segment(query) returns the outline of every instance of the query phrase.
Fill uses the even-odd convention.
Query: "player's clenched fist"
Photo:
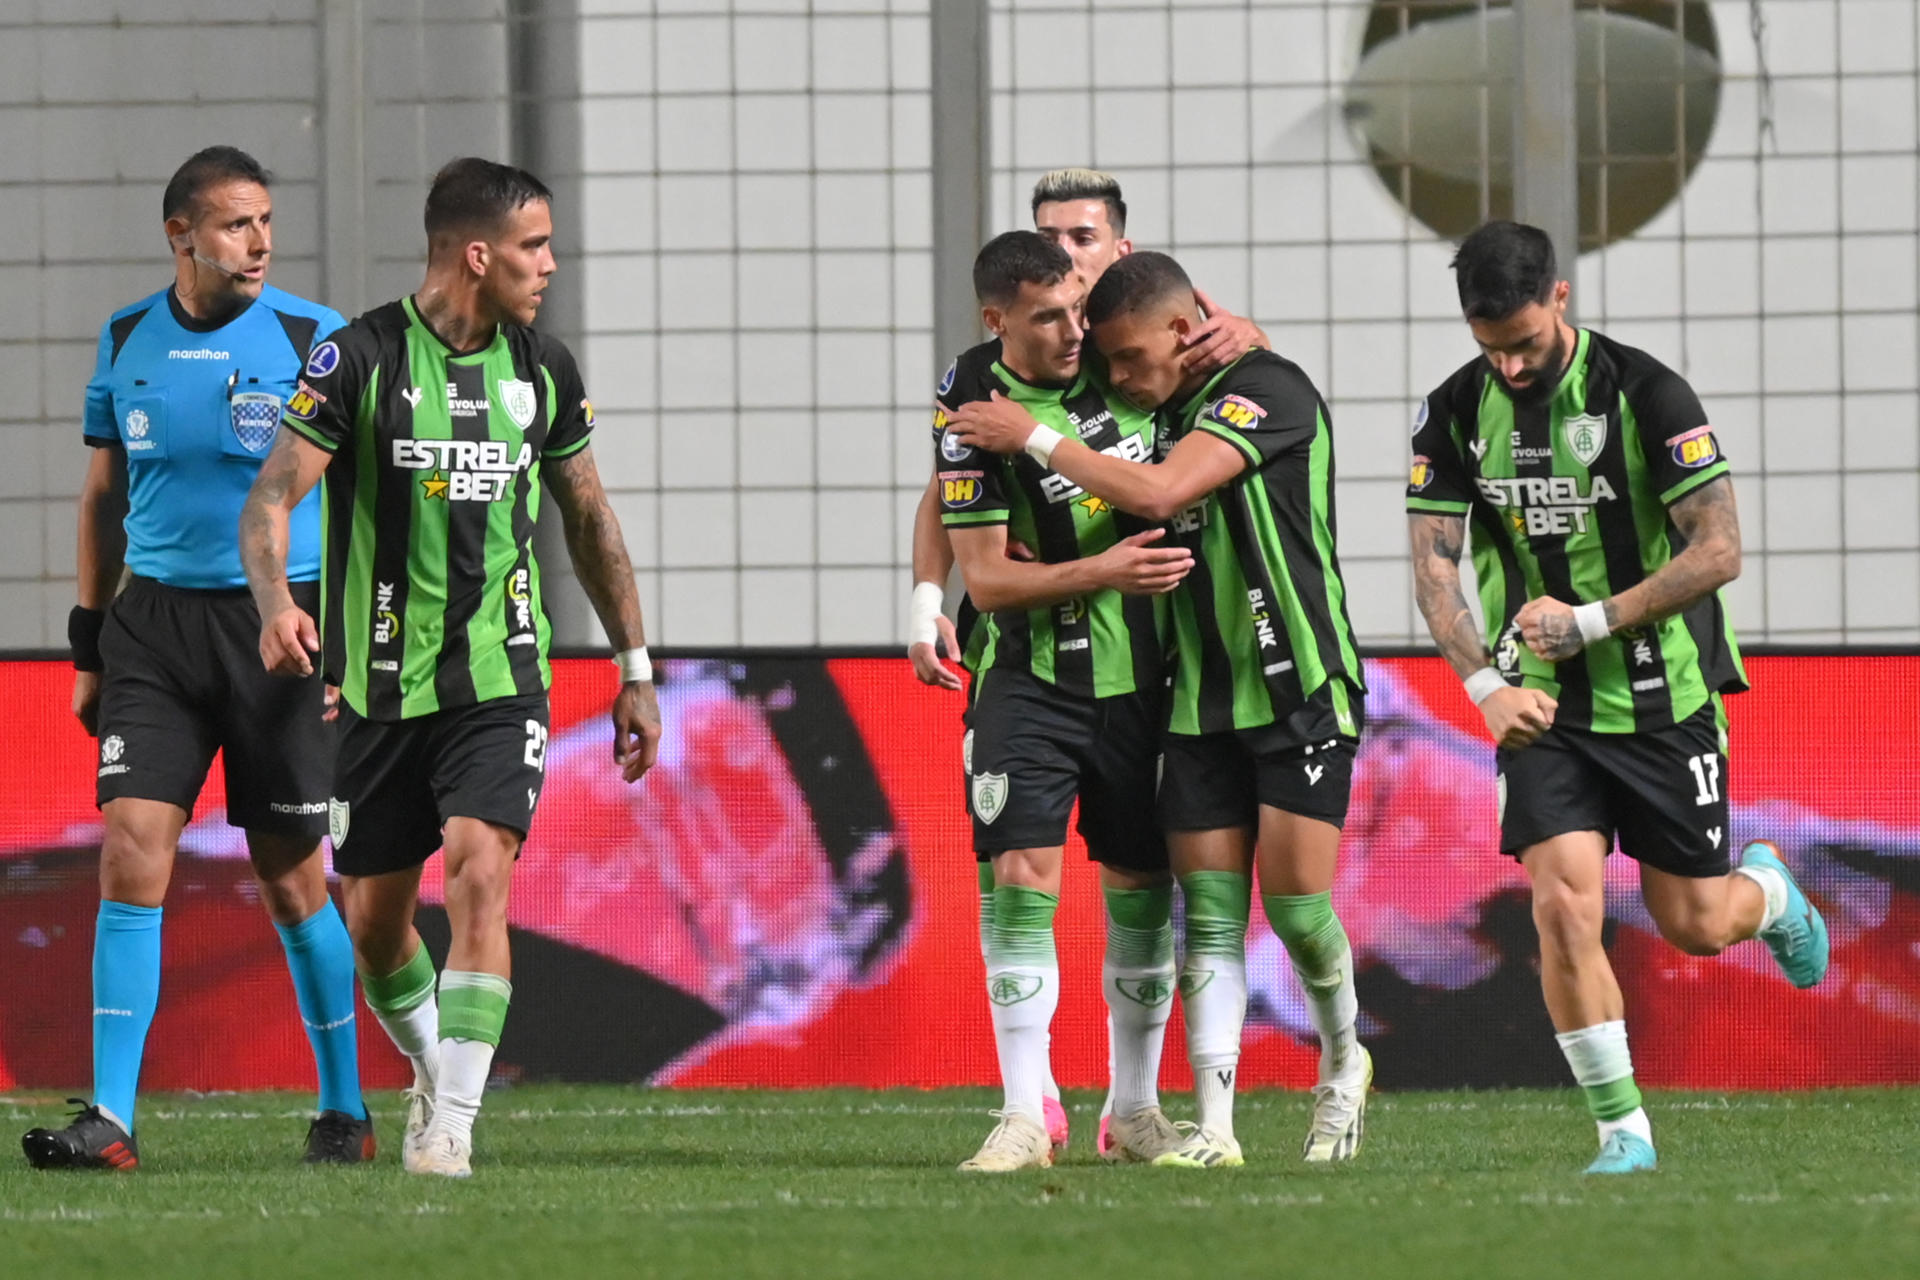
[[[263,619],[260,642],[260,653],[266,669],[274,675],[304,677],[312,674],[314,668],[311,655],[319,651],[319,639],[313,619],[296,605],[290,604],[269,617]]]
[[[1164,537],[1165,529],[1151,529],[1124,538],[1098,556],[1105,584],[1127,595],[1151,595],[1171,592],[1193,568],[1193,553],[1185,547],[1157,547],[1149,545]]]
[[[1490,731],[1499,746],[1512,750],[1517,750],[1531,745],[1552,726],[1558,702],[1538,689],[1510,687],[1494,691],[1479,704]]]

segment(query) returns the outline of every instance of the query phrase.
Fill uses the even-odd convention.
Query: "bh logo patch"
[[[1718,459],[1717,443],[1713,436],[1711,426],[1703,425],[1668,440],[1672,458],[1677,465],[1688,468],[1699,468],[1709,465]]]

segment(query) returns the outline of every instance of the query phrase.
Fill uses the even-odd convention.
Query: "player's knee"
[[[165,833],[145,829],[136,824],[120,821],[109,815],[104,827],[101,854],[100,880],[103,897],[133,905],[158,906],[167,886],[173,852],[172,842]]]
[[[478,915],[498,915],[504,918],[513,866],[512,856],[491,854],[462,859],[458,866],[449,869],[446,882],[448,906]]]
[[[1604,918],[1604,899],[1601,893],[1582,889],[1561,880],[1543,880],[1534,885],[1533,914],[1543,945],[1562,954],[1599,944]]]

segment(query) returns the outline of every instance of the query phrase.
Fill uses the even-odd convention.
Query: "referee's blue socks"
[[[301,1015],[314,1053],[319,1083],[318,1110],[338,1111],[357,1119],[366,1116],[358,1073],[354,985],[355,970],[350,937],[330,896],[319,910],[295,926],[275,925],[285,949]]]
[[[145,1040],[156,1010],[160,985],[162,909],[102,900],[98,911],[93,957],[93,1025],[94,1103],[133,1133],[135,1104]]]

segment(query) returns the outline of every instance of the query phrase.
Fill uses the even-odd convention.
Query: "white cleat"
[[[957,1167],[962,1172],[1010,1172],[1022,1169],[1052,1167],[1053,1149],[1046,1127],[1019,1113],[992,1112],[1001,1119],[977,1153]]]
[[[428,1128],[435,1113],[435,1101],[431,1087],[417,1084],[402,1093],[407,1102],[406,1124],[403,1141],[403,1166],[413,1172],[413,1164],[424,1144]]]
[[[1303,1145],[1303,1159],[1310,1163],[1328,1163],[1347,1160],[1357,1155],[1364,1139],[1364,1120],[1368,1093],[1374,1076],[1370,1055],[1360,1046],[1360,1067],[1345,1078],[1313,1086],[1314,1106],[1311,1128]]]
[[[1111,1115],[1102,1126],[1099,1153],[1102,1159],[1114,1163],[1152,1163],[1161,1156],[1179,1150],[1186,1140],[1182,1131],[1168,1119],[1160,1107],[1152,1106],[1126,1116]]]
[[[470,1159],[472,1145],[443,1130],[430,1130],[417,1149],[405,1152],[404,1167],[408,1173],[464,1178],[471,1176]]]
[[[1242,1149],[1235,1138],[1204,1127],[1190,1126],[1185,1130],[1183,1140],[1177,1149],[1159,1155],[1151,1162],[1158,1167],[1190,1168],[1201,1169],[1244,1166]]]

